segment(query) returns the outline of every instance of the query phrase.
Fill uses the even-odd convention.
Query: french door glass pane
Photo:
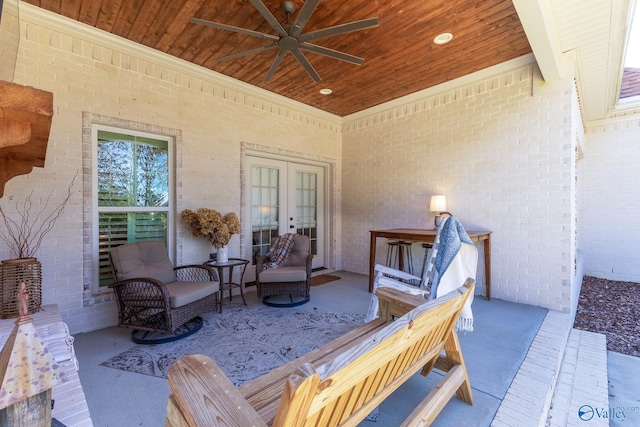
[[[297,215],[296,222],[297,233],[308,236],[311,244],[311,253],[316,255],[318,251],[317,220],[317,174],[306,172],[296,172],[296,211]]]
[[[280,211],[279,200],[279,177],[280,171],[276,168],[252,166],[252,186],[251,190],[252,198],[251,202],[252,216],[252,264],[255,264],[257,257],[268,254],[271,239],[279,235],[279,215]]]

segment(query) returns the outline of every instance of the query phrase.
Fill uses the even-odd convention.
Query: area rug
[[[311,286],[316,286],[331,282],[333,281],[340,280],[340,276],[328,275],[330,274],[326,274],[317,276],[311,278]]]
[[[295,308],[276,308],[259,305],[246,307],[240,304],[229,305],[224,304],[223,313],[210,313],[203,316],[204,324],[201,330],[189,337],[170,343],[155,345],[137,345],[126,351],[103,362],[102,366],[153,376],[167,378],[168,367],[177,359],[190,354],[204,354],[214,359],[229,378],[237,387],[316,348],[342,335],[363,323],[365,317],[359,314],[306,311]]]

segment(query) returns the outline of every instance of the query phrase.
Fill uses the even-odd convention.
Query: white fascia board
[[[564,60],[553,11],[549,0],[513,0],[513,3],[541,72],[545,81],[550,82],[562,80],[568,70]]]

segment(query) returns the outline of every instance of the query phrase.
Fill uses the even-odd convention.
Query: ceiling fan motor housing
[[[295,4],[291,1],[286,0],[288,1],[283,1],[280,6],[281,11],[287,15],[291,15],[295,12],[297,8]]]

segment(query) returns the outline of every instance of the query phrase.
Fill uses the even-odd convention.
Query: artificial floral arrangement
[[[190,210],[185,210],[181,212],[181,217],[192,231],[193,235],[197,237],[201,236],[206,238],[217,249],[228,245],[230,239],[233,234],[239,234],[241,229],[239,219],[235,213],[229,213],[223,216],[218,211],[206,208],[199,208],[194,212]]]

